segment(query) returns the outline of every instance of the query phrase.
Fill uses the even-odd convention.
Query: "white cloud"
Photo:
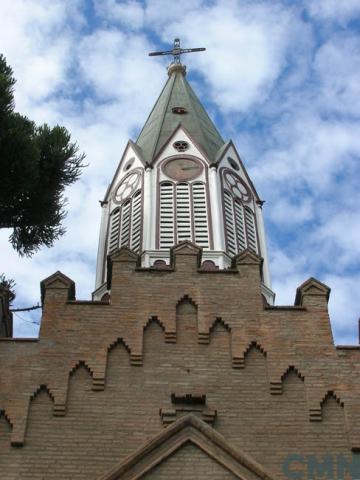
[[[331,292],[329,304],[329,313],[332,320],[332,325],[336,343],[341,344],[357,344],[358,336],[358,321],[360,309],[360,299],[358,293],[358,286],[360,282],[360,275],[357,274],[344,276],[328,274],[323,280],[327,285],[331,286]]]
[[[319,20],[329,20],[341,23],[343,24],[352,19],[357,17],[360,12],[360,6],[358,0],[343,0],[340,2],[336,0],[306,0],[305,4],[306,4],[309,12],[312,16]]]
[[[70,48],[73,35],[70,28],[69,12],[74,13],[75,9],[74,5],[70,6],[70,2],[57,0],[51,2],[14,0],[13,2],[1,2],[0,7],[1,28],[0,33],[0,43],[3,53],[14,70],[15,78],[17,78],[16,93],[17,108],[28,113],[31,109],[31,102],[39,101],[51,93],[64,82],[71,58]]]
[[[322,90],[320,99],[322,111],[335,111],[347,115],[353,115],[358,116],[360,105],[360,84],[359,80],[360,62],[360,38],[342,34],[338,34],[321,46],[316,55],[314,63],[314,69]]]
[[[294,247],[291,255],[275,244],[271,244],[269,252],[270,253],[271,271],[275,278],[283,279],[284,278],[289,279],[290,277],[298,279],[295,281],[301,281],[295,287],[299,286],[304,280],[304,276],[307,276],[306,267],[306,256],[303,251],[296,251]],[[295,296],[295,290],[292,291],[292,296]],[[289,297],[286,301],[289,302]]]
[[[360,263],[360,245],[359,241],[360,235],[360,214],[357,209],[354,211],[349,211],[344,208],[340,208],[331,212],[331,214],[323,218],[322,224],[317,230],[313,239],[319,249],[321,247],[323,252],[324,262],[329,262],[328,266],[329,270],[339,271],[345,267],[351,268],[355,265]],[[331,262],[328,261],[331,257]]]
[[[207,54],[197,54],[186,58],[186,62],[200,70],[209,86],[212,97],[223,112],[244,111],[255,103],[260,103],[266,99],[286,62],[287,51],[293,42],[294,37],[302,36],[306,28],[292,13],[276,4],[256,3],[250,4],[243,2],[218,2],[211,7],[195,7],[190,10],[185,9],[181,16],[172,19],[165,25],[161,37],[165,40],[171,38],[174,32],[180,32],[185,47],[207,46]]]
[[[130,30],[136,30],[144,26],[145,14],[142,4],[136,1],[118,2],[115,0],[94,0],[94,5],[96,13],[101,17],[109,22],[114,22],[119,24]]]
[[[180,2],[168,2],[168,0],[148,0],[146,3],[146,17],[147,25],[151,26],[159,35],[165,27],[171,24],[179,19],[188,18],[189,15],[196,14],[201,9],[204,18],[207,18],[207,10],[206,1],[200,0],[183,0]],[[179,29],[174,29],[171,33],[170,37],[164,39],[167,45],[174,37],[182,37],[183,32]]]
[[[147,56],[150,46],[144,34],[132,35],[111,28],[106,30],[98,30],[92,34],[85,37],[79,45],[78,56],[81,68],[83,81],[94,87],[99,100],[105,101],[116,98],[126,103],[127,110],[121,113],[127,118],[139,105],[148,104],[152,94],[160,88],[161,83],[160,79],[163,75],[158,65],[150,60]],[[153,78],[152,82],[144,88],[144,78]]]
[[[333,118],[322,118],[320,104],[321,100],[317,99],[310,107],[304,91],[305,106],[301,106],[297,103],[275,122],[271,131],[274,146],[268,145],[263,154],[254,159],[257,167],[252,169],[255,181],[263,190],[266,196],[270,194],[287,201],[287,196],[302,195],[304,188],[310,189],[313,195],[320,197],[336,187],[339,175],[345,174],[354,167],[356,157],[360,155],[360,123],[354,120],[344,120]]]
[[[270,206],[268,215],[271,220],[276,223],[287,229],[292,229],[296,227],[296,225],[302,224],[312,220],[314,216],[314,206],[312,203],[311,199],[307,198],[303,201],[300,197],[293,202],[288,201],[285,197],[285,199],[279,199]]]

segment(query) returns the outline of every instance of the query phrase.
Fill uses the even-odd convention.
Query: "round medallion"
[[[140,184],[141,179],[141,175],[139,171],[135,171],[128,175],[120,184],[116,190],[114,196],[114,201],[118,203],[122,202],[132,195],[138,188]]]
[[[238,198],[245,202],[249,202],[252,197],[251,193],[248,187],[237,175],[230,171],[225,171],[224,175],[224,179],[227,186],[233,195],[233,196]]]
[[[173,143],[173,146],[177,151],[182,152],[186,151],[189,147],[189,144],[185,141],[177,141]]]
[[[202,172],[203,168],[202,164],[198,161],[194,159],[190,158],[175,158],[167,161],[163,167],[163,171],[166,175],[172,179],[179,181],[188,181],[193,179],[199,176]]]

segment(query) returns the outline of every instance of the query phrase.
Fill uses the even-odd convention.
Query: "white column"
[[[143,223],[143,250],[150,250],[152,247],[152,211],[152,187],[151,183],[152,175],[152,169],[148,167],[145,169],[144,180],[144,200]]]
[[[258,235],[260,244],[260,249],[261,255],[263,259],[263,280],[265,285],[271,290],[271,281],[269,265],[268,259],[266,242],[265,235],[265,231],[261,205],[256,205],[256,215],[258,231]]]
[[[222,213],[221,211],[222,203],[220,197],[218,179],[217,171],[216,167],[211,166],[209,172],[209,192],[211,208],[212,222],[212,230],[213,236],[214,250],[217,251],[225,250],[225,245],[223,229]]]
[[[105,261],[106,250],[107,242],[107,231],[109,206],[107,201],[101,204],[102,209],[99,240],[98,250],[97,257],[96,276],[95,289],[99,288],[103,284],[103,280],[105,276],[104,268],[106,268]]]

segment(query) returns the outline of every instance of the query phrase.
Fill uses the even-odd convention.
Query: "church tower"
[[[249,177],[233,142],[225,142],[186,79],[186,67],[177,60],[168,67],[168,79],[136,141],[129,140],[103,202],[94,299],[99,300],[109,293],[106,284],[107,256],[123,245],[141,255],[141,267],[154,267],[170,265],[170,249],[178,243],[187,240],[202,248],[203,267],[207,269],[225,269],[230,267],[232,258],[247,249],[262,257],[262,293],[267,303],[272,305],[274,300],[270,278],[262,211],[263,203]]]

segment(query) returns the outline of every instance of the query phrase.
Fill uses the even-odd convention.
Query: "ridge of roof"
[[[206,144],[206,140],[203,132],[201,128],[200,122],[198,117],[196,115],[195,120],[195,121],[198,125],[200,134],[202,141],[197,142],[204,147],[202,148],[208,153],[206,147],[205,149]],[[184,84],[184,89],[187,95],[190,104],[191,102],[191,93],[188,88],[186,88],[188,84],[189,85],[186,81],[185,83],[185,78],[186,77],[182,76],[182,81]],[[204,108],[204,112],[207,116],[207,114]]]
[[[161,112],[161,122],[159,128],[159,133],[153,148],[151,159],[152,160],[156,154],[157,150],[157,147],[159,144],[160,137],[162,128],[164,124],[166,115],[169,105],[172,93],[174,88],[176,77],[176,73],[172,75],[168,78],[169,82],[172,78],[173,79],[171,84],[170,82],[170,90],[168,94],[168,96],[166,100],[166,108],[163,109],[163,112]]]

